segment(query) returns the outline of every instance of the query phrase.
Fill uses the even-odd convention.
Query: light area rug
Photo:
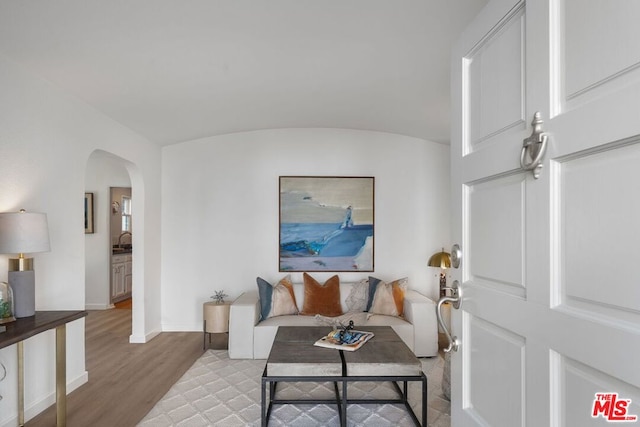
[[[261,426],[261,379],[266,360],[247,360],[229,359],[227,350],[208,350],[171,388],[138,425],[142,427],[165,427],[174,426],[187,427],[210,426],[230,427],[241,426]],[[295,404],[273,406],[269,426],[305,427],[318,426],[340,426],[336,405]],[[349,404],[347,411],[347,426],[414,426],[413,422],[404,405],[386,404]],[[444,362],[442,357],[421,358],[423,370],[428,377],[428,425],[436,427],[450,427],[450,404],[442,394],[441,385]],[[334,394],[333,383],[279,383],[277,393],[278,398],[332,398]],[[349,396],[355,398],[393,398],[397,396],[390,383],[357,382],[349,384]],[[409,387],[409,400],[416,414],[420,417],[421,411],[420,382],[410,382]]]

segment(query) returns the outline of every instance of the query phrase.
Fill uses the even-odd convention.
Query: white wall
[[[136,199],[142,220],[137,222],[138,238],[141,242],[139,257],[144,264],[135,274],[140,284],[138,298],[144,309],[137,315],[138,327],[133,330],[134,337],[147,337],[160,327],[159,261],[160,203],[160,151],[157,147],[77,100],[67,96],[50,84],[27,73],[15,63],[0,56],[0,181],[0,212],[13,211],[23,208],[29,211],[47,213],[50,231],[51,253],[35,254],[36,288],[36,310],[80,310],[85,308],[85,238],[83,226],[83,202],[86,166],[90,155],[96,149],[105,150],[129,161],[127,168],[132,177],[132,186],[138,188],[142,196]],[[47,332],[25,341],[25,395],[26,417],[30,418],[53,402],[55,397],[54,332]],[[0,382],[0,426],[17,426],[17,376],[16,345],[0,350],[0,361],[7,367],[7,378]],[[67,381],[72,389],[86,380],[84,344],[84,319],[70,324],[67,329]],[[7,281],[7,256],[0,257],[0,280]]]
[[[375,272],[371,275],[388,280],[408,276],[411,287],[435,299],[438,294],[437,272],[427,266],[428,258],[443,246],[449,247],[449,147],[423,140],[386,133],[333,129],[282,129],[241,133],[203,139],[166,147],[162,151],[162,330],[202,330],[202,304],[217,290],[223,290],[233,299],[246,290],[256,288],[256,275],[272,281],[284,276],[278,270],[278,221],[279,209],[278,176],[283,175],[306,175],[375,176]],[[357,280],[370,273],[339,273],[341,280]],[[314,277],[324,280],[332,274],[312,273]],[[294,282],[302,282],[301,273],[293,273]]]

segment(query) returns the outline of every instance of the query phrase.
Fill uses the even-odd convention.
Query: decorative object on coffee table
[[[347,351],[353,351],[357,350],[361,347],[375,335],[371,332],[359,331],[353,329],[354,325],[352,320],[349,325],[335,329],[315,342],[315,346]]]

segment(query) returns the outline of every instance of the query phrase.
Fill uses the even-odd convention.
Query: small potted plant
[[[216,304],[221,304],[225,303],[224,298],[229,296],[223,292],[225,291],[221,290],[219,291],[215,291],[213,296],[209,297],[215,300]]]

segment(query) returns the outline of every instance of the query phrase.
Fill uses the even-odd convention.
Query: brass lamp
[[[446,269],[451,268],[451,257],[450,253],[445,252],[443,247],[442,251],[436,253],[431,256],[428,262],[428,266],[433,267],[437,267],[441,269],[439,282],[440,288],[440,297],[445,296],[446,294]]]
[[[9,259],[9,271],[8,276],[9,284],[13,291],[14,305],[14,317],[19,318],[33,316],[35,312],[35,273],[33,269],[33,259],[24,257],[24,253],[48,252],[50,248],[49,235],[46,213],[27,213],[24,209],[19,212],[5,213],[0,213],[0,254],[19,254],[18,259]]]

